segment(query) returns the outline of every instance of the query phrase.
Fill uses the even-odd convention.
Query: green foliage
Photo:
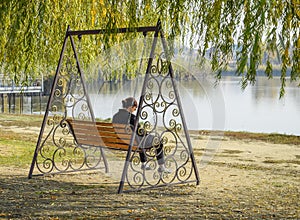
[[[242,76],[242,83],[243,87],[255,82],[257,68],[262,62],[263,55],[267,54],[266,76],[272,78],[272,65],[270,61],[274,54],[278,54],[281,62],[282,84],[281,94],[283,96],[287,70],[291,69],[291,81],[299,81],[300,75],[300,35],[299,31],[300,21],[300,8],[298,0],[257,0],[238,1],[230,0],[192,0],[188,1],[180,0],[171,1],[163,0],[154,1],[148,0],[139,1],[129,0],[120,1],[112,0],[70,0],[66,1],[52,0],[30,1],[20,0],[2,0],[0,4],[0,71],[17,79],[22,74],[29,76],[35,76],[40,74],[51,75],[55,70],[64,35],[68,24],[72,30],[83,29],[108,29],[107,34],[92,39],[86,38],[86,45],[81,49],[88,52],[83,59],[88,60],[100,53],[103,48],[103,44],[107,46],[120,41],[137,37],[131,34],[123,36],[112,34],[112,30],[117,27],[130,27],[155,25],[158,19],[162,20],[163,29],[169,39],[180,36],[183,45],[188,43],[191,47],[198,49],[200,54],[205,55],[208,49],[212,48],[210,56],[212,68],[220,79],[222,69],[225,69],[234,55],[233,48],[237,48],[237,75]],[[172,49],[172,40],[170,44]]]

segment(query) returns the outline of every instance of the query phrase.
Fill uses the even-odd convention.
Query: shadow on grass
[[[0,219],[121,219],[201,219],[205,218],[214,219],[238,219],[242,218],[261,219],[283,219],[287,218],[298,219],[299,213],[297,209],[299,202],[297,195],[299,195],[299,189],[292,181],[289,185],[273,180],[274,184],[270,186],[273,189],[267,190],[257,185],[253,186],[252,190],[222,188],[212,189],[207,186],[181,185],[121,194],[117,194],[118,184],[117,182],[102,181],[98,183],[99,173],[89,174],[84,174],[80,173],[71,175],[68,174],[45,177],[36,177],[28,180],[26,176],[11,174],[13,175],[0,175]],[[273,206],[266,206],[270,201]],[[283,209],[276,209],[276,207],[286,207]],[[259,207],[255,204],[264,204]]]
[[[70,179],[66,181],[61,181],[59,175],[52,177],[35,177],[29,180],[27,177],[18,175],[0,175],[0,218],[17,219],[68,219],[73,218],[77,219],[106,218],[112,219],[122,217],[122,218],[143,217],[151,218],[159,210],[171,214],[175,203],[170,207],[168,203],[176,198],[181,198],[176,206],[183,202],[185,197],[193,193],[195,186],[185,186],[185,188],[179,187],[175,191],[173,187],[161,189],[149,190],[121,194],[117,194],[118,186],[118,182],[100,183],[86,183],[83,178],[81,183],[76,179],[76,175],[70,175]],[[91,177],[95,180],[98,176]],[[75,181],[71,181],[73,177]]]
[[[99,212],[106,204],[102,202],[110,195],[116,194],[116,187],[112,187],[106,184],[98,185],[86,185],[69,182],[64,182],[42,178],[27,179],[27,177],[17,176],[1,176],[0,185],[0,192],[1,196],[0,205],[0,217],[15,218],[23,219],[30,218],[60,218],[85,217],[92,217],[94,212],[97,212],[94,214],[99,214]]]

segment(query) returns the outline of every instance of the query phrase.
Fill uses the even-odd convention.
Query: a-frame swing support
[[[139,32],[147,33],[150,32],[154,32],[154,37],[148,62],[144,81],[137,111],[137,119],[128,149],[119,186],[118,193],[122,193],[123,191],[124,183],[127,181],[134,190],[141,190],[146,182],[148,187],[176,184],[174,180],[176,179],[180,179],[179,183],[194,182],[198,185],[200,183],[200,179],[195,159],[189,134],[188,132],[178,91],[174,78],[174,74],[170,59],[168,52],[167,43],[161,29],[161,23],[159,20],[156,26],[129,28],[118,28],[110,31],[114,34],[120,33]],[[137,129],[137,125],[139,122],[139,117],[142,111],[142,104],[146,99],[145,95],[147,92],[147,85],[150,75],[150,70],[153,65],[154,55],[156,46],[159,36],[162,42],[163,49],[166,55],[168,66],[168,75],[172,84],[175,96],[170,105],[174,104],[174,99],[176,102],[176,106],[178,109],[184,132],[186,139],[186,147],[183,143],[184,148],[183,152],[188,154],[188,159],[181,165],[176,168],[176,175],[168,182],[162,176],[154,185],[145,179],[142,183],[135,188],[131,182],[129,182],[128,171],[131,161],[132,149]],[[105,34],[108,31],[104,29],[96,30],[79,30],[73,31],[68,27],[65,37],[60,56],[47,106],[34,154],[29,173],[28,178],[32,178],[34,167],[37,166],[37,158],[45,141],[42,140],[45,128],[48,122],[49,112],[51,108],[51,104],[55,95],[55,87],[58,82],[58,77],[61,67],[67,40],[70,39],[80,80],[82,83],[82,88],[86,98],[84,98],[90,112],[91,121],[95,122],[95,118],[85,84],[84,75],[81,69],[76,50],[72,36],[77,36]],[[194,181],[188,181],[192,174],[187,174],[187,178],[179,177],[181,173],[188,173],[188,172],[185,166],[190,159],[191,165],[191,169],[190,173],[194,173],[195,179]],[[100,148],[102,158],[107,170],[107,162],[102,148]],[[63,128],[66,126],[61,120],[60,124]],[[53,167],[51,169],[43,174],[52,172]],[[48,166],[48,160],[44,166]],[[171,130],[167,131],[171,133]]]

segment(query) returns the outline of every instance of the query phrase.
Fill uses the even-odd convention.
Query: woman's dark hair
[[[136,102],[135,98],[131,97],[129,97],[124,100],[122,100],[122,107],[127,109],[127,108],[131,107],[135,107],[133,106],[137,107],[137,100]]]

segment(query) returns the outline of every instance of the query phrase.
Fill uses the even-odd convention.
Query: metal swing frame
[[[161,40],[163,49],[166,57],[167,73],[173,88],[172,93],[173,100],[171,104],[176,103],[177,112],[175,116],[179,115],[182,123],[178,127],[178,124],[173,125],[167,132],[177,135],[177,132],[183,128],[187,146],[184,144],[184,152],[186,159],[191,165],[190,173],[186,170],[185,165],[179,166],[176,171],[176,175],[169,182],[164,180],[164,177],[161,176],[155,184],[147,184],[147,180],[143,179],[143,183],[137,186],[129,181],[128,170],[131,165],[133,159],[132,154],[134,154],[132,148],[135,138],[139,121],[139,117],[143,110],[141,104],[138,106],[137,113],[137,120],[132,134],[125,161],[118,191],[119,194],[125,191],[136,191],[141,190],[144,188],[154,188],[160,186],[172,185],[180,183],[195,182],[199,186],[200,179],[194,155],[190,138],[183,113],[182,105],[176,84],[174,80],[174,73],[168,52],[167,43],[161,28],[161,23],[159,19],[156,26],[152,26],[131,28],[119,28],[115,29],[110,33],[118,34],[118,33],[141,32],[145,35],[147,33],[154,32],[154,38],[152,44],[150,55],[148,59],[148,63],[140,98],[139,103],[143,103],[147,98],[147,84],[152,71],[155,54],[155,50],[159,36]],[[83,93],[85,94],[87,107],[90,112],[91,121],[95,122],[95,117],[88,94],[78,56],[74,43],[73,36],[76,36],[80,38],[85,35],[97,35],[106,33],[106,29],[92,30],[78,30],[72,31],[68,26],[66,33],[61,52],[52,87],[46,110],[37,142],[29,172],[28,178],[32,178],[34,169],[37,165],[38,170],[41,174],[36,175],[44,175],[53,172],[52,168],[45,172],[39,168],[37,159],[42,150],[45,140],[43,140],[46,125],[49,123],[48,119],[51,108],[51,104],[55,96],[55,88],[58,83],[58,76],[61,69],[63,57],[68,39],[70,40],[72,47],[80,80],[82,84]],[[102,158],[106,167],[107,165],[106,159],[102,146],[99,150],[100,159]],[[63,118],[57,123],[63,130],[67,128]],[[43,166],[49,167],[48,163],[52,163],[51,166],[57,167],[54,163],[48,161],[52,159],[45,159]],[[97,168],[97,166],[93,167],[74,169],[71,171],[87,170]],[[131,190],[124,190],[124,185],[127,182]],[[186,178],[179,177],[181,173],[188,173]],[[193,173],[195,180],[189,180],[191,179]],[[157,104],[153,102],[153,106]],[[66,173],[66,170],[61,171]],[[175,179],[179,180],[176,183]],[[165,103],[160,105],[165,105]]]

